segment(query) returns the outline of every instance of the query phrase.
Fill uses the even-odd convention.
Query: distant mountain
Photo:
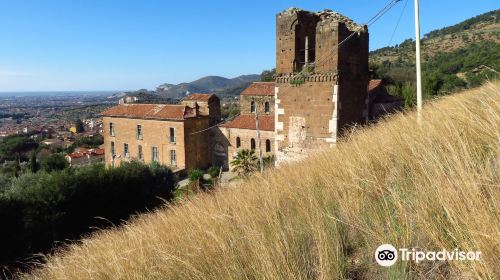
[[[238,88],[256,81],[260,80],[260,75],[244,75],[233,78],[228,78],[217,76],[209,76],[187,83],[182,83],[175,85],[166,83],[157,87],[157,93],[165,98],[176,99],[180,99],[191,93],[226,92],[231,89]]]

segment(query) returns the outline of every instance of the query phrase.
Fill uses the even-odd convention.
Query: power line
[[[329,51],[329,54],[321,59],[316,63],[314,64],[319,65],[320,65],[328,59],[334,54],[334,51],[338,49],[350,39],[358,32],[362,30],[365,26],[370,26],[374,24],[376,22],[383,16],[399,2],[403,0],[390,0],[387,4],[368,21],[365,25],[361,26],[356,30],[352,31],[352,33]]]
[[[406,0],[400,15],[394,30],[392,34],[388,44],[386,45],[390,46],[397,30],[399,26],[401,20],[407,5],[408,4],[408,0]]]
[[[383,16],[398,3],[403,0],[390,0],[383,9],[376,13],[365,25],[361,26],[356,30],[354,31],[337,45],[330,50],[328,55],[315,64],[319,65],[327,59],[330,58],[334,51],[339,48],[350,39],[358,32],[362,30],[366,26],[370,26],[379,20]],[[239,116],[239,114],[231,118],[227,119],[222,122],[208,128],[198,131],[188,134],[193,135],[205,132],[221,125],[230,121]]]
[[[234,119],[239,116],[241,115],[239,114],[236,115],[212,126],[202,130],[190,133],[189,135],[193,135],[205,132],[206,131],[211,130],[213,128],[217,127]]]

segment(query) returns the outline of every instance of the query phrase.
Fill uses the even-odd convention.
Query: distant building
[[[169,166],[174,170],[187,170],[195,168],[205,168],[211,166],[212,160],[212,151],[211,132],[207,130],[220,119],[220,102],[218,97],[212,94],[197,94],[190,96],[180,104],[175,105],[165,104],[126,104],[113,107],[101,113],[103,117],[104,139],[104,144],[106,148],[105,161],[107,166],[115,166],[124,161],[129,161],[135,159],[146,163],[157,162]]]
[[[61,148],[65,149],[71,146],[73,144],[69,141],[65,141],[60,139],[46,139],[41,142],[41,143],[45,145],[50,147]]]
[[[245,149],[254,150],[257,156],[259,153],[259,140],[257,136],[256,121],[256,111],[258,116],[259,124],[261,149],[264,157],[274,155],[275,125],[274,109],[275,105],[274,98],[275,82],[255,82],[242,92],[240,96],[240,104],[241,112],[239,116],[219,126],[220,135],[214,149],[214,160],[218,166],[230,167],[230,164],[238,150]]]
[[[139,101],[139,97],[135,96],[127,96],[120,98],[118,103],[122,105],[122,104],[126,104],[138,102]]]
[[[80,149],[79,151],[65,155],[66,159],[70,165],[71,166],[79,166],[91,164],[96,163],[100,163],[104,162],[105,154],[105,150],[103,149],[97,148],[99,149],[92,149],[84,150]]]

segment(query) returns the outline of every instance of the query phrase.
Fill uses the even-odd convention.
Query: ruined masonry
[[[368,98],[367,87],[369,79],[368,66],[369,36],[367,27],[359,25],[346,17],[328,10],[317,13],[291,8],[277,15],[276,63],[275,112],[275,151],[277,164],[300,159],[319,148],[335,145],[344,128],[354,124],[366,122],[368,115]],[[336,46],[350,36],[340,48]]]

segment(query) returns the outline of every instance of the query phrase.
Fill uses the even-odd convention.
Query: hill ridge
[[[254,74],[248,75],[241,75],[233,78],[229,78],[213,75],[203,77],[193,81],[180,83],[176,85],[167,83],[161,84],[157,89],[157,93],[164,98],[176,99],[180,99],[191,93],[202,93],[217,92],[241,87],[247,85],[252,82],[260,80],[260,75]]]

